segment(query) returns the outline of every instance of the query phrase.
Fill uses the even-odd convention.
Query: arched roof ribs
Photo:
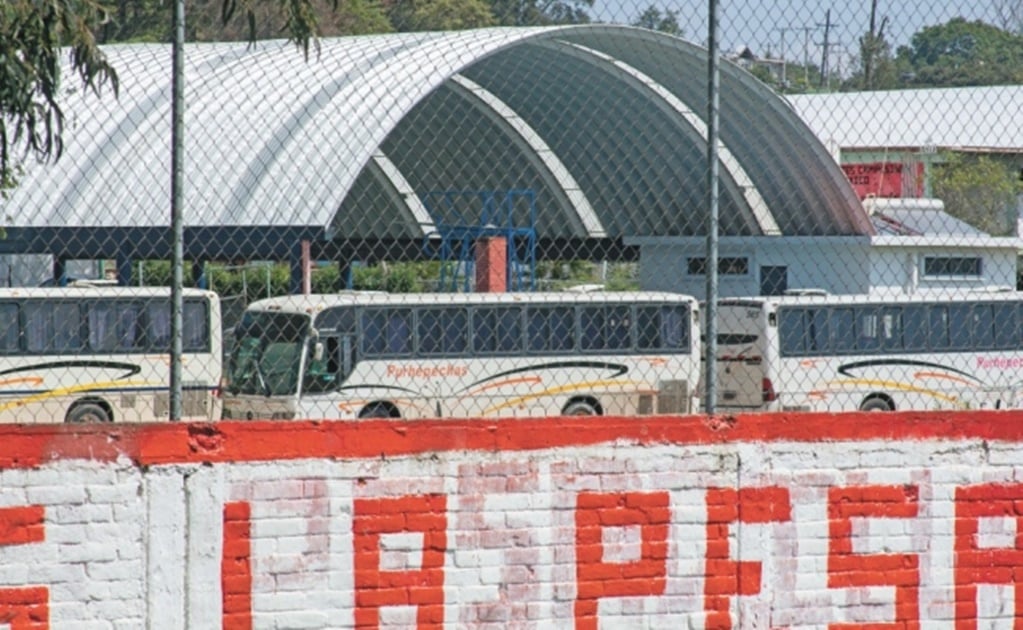
[[[383,152],[377,151],[372,156],[369,165],[370,172],[380,184],[382,188],[391,199],[393,206],[406,213],[406,221],[409,226],[416,225],[421,231],[423,237],[435,233],[435,225],[426,208],[412,186],[402,174],[398,168]]]
[[[667,106],[674,118],[679,116],[706,144],[708,132],[707,127],[703,120],[676,96],[662,85],[636,68],[607,54],[579,44],[562,40],[541,41],[538,45],[555,48],[560,52],[572,54],[576,57],[614,74],[633,85],[656,96],[652,101]],[[739,188],[762,233],[766,235],[778,235],[782,233],[767,203],[746,171],[727,147],[719,141],[718,154],[720,164]]]
[[[499,126],[514,145],[520,149],[540,175],[564,209],[573,211],[579,227],[586,237],[597,238],[606,237],[606,231],[585,195],[565,164],[536,131],[499,97],[461,74],[452,76],[446,86],[467,100],[485,116]]]

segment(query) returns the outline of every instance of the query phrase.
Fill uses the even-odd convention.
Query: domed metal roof
[[[187,226],[321,226],[327,239],[422,238],[439,222],[460,222],[458,207],[427,203],[434,191],[528,190],[536,196],[530,220],[541,237],[556,239],[702,235],[706,222],[706,50],[676,37],[626,26],[587,25],[358,36],[320,40],[321,52],[305,61],[293,45],[280,41],[245,44],[188,44],[186,54],[184,218]],[[64,156],[50,165],[31,164],[4,206],[14,226],[164,226],[169,223],[171,87],[171,48],[165,45],[135,44],[104,47],[121,80],[120,98],[74,89],[62,101],[67,118]],[[841,170],[815,136],[784,100],[739,67],[722,61],[720,103],[721,235],[850,235],[874,231]]]

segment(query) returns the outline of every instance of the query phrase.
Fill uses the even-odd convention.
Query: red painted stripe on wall
[[[41,542],[45,539],[45,529],[44,525],[45,515],[43,506],[26,506],[18,507],[0,508],[0,545],[16,545]]]
[[[976,411],[968,412],[916,412],[831,414],[789,413],[707,417],[703,416],[626,418],[616,417],[396,421],[384,420],[341,422],[303,421],[281,422],[225,422],[204,424],[84,425],[0,426],[0,442],[5,445],[0,457],[0,468],[32,468],[52,460],[81,459],[113,461],[124,456],[142,465],[280,460],[311,458],[366,458],[464,450],[491,452],[532,450],[590,445],[618,441],[642,444],[715,444],[750,441],[832,442],[836,441],[981,439],[999,441],[1023,441],[1023,411]]]
[[[223,547],[221,569],[221,578],[223,605],[223,630],[249,630],[253,627],[252,606],[251,527],[251,505],[247,502],[232,502],[225,504],[223,511]]]

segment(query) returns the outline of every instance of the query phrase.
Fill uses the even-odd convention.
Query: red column
[[[507,240],[503,237],[496,236],[494,237],[483,237],[475,242],[476,286],[476,292],[505,292],[507,288]]]

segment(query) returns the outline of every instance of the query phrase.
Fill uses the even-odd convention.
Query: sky
[[[812,0],[718,0],[718,15],[720,50],[727,52],[746,46],[757,56],[778,58],[784,42],[785,58],[800,64],[805,59],[812,64],[820,64],[823,49],[824,25],[830,8],[829,42],[832,52],[830,66],[834,68],[836,53],[843,51],[840,60],[858,52],[858,38],[868,30],[871,0],[850,0],[831,3]],[[895,0],[877,0],[877,25],[886,17],[885,36],[892,46],[908,45],[913,34],[926,26],[942,24],[957,16],[999,25],[995,3],[1009,0],[946,0],[899,2]],[[676,11],[686,39],[702,44],[707,41],[708,0],[595,0],[592,14],[599,21],[630,23],[647,7]]]

